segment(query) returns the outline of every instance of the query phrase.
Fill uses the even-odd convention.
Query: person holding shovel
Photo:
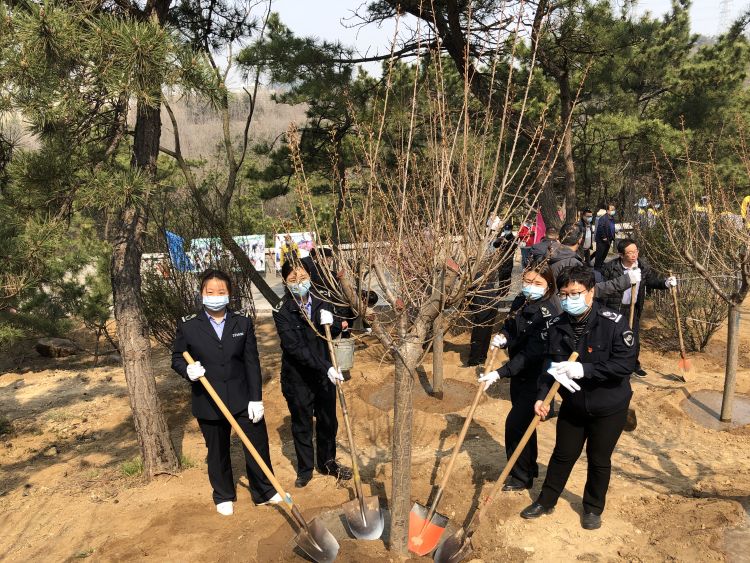
[[[537,381],[544,359],[541,349],[529,346],[530,341],[544,328],[547,322],[562,312],[556,294],[555,285],[552,273],[548,266],[544,265],[523,273],[522,291],[511,304],[511,312],[504,322],[501,331],[492,338],[492,346],[498,348],[507,348],[509,360],[505,365],[479,377],[479,383],[485,383],[487,388],[501,377],[510,377],[511,409],[505,421],[505,439],[506,457],[510,458],[534,416],[533,409],[537,394]],[[535,431],[514,466],[502,491],[519,491],[532,488],[534,478],[538,476],[537,455],[537,439]]]
[[[294,485],[299,488],[305,487],[312,478],[315,460],[319,473],[345,480],[352,479],[352,470],[336,461],[336,437],[338,426],[336,411],[336,391],[335,382],[344,380],[341,372],[333,367],[324,335],[323,325],[329,324],[333,336],[338,335],[341,329],[340,321],[335,321],[330,306],[312,293],[310,275],[297,259],[284,262],[281,272],[285,287],[285,294],[280,303],[274,308],[273,315],[282,348],[281,388],[291,413],[292,432],[297,460],[297,478]],[[315,427],[316,449],[313,445],[313,427]]]
[[[219,270],[209,269],[203,274],[200,285],[202,304],[201,310],[178,321],[172,349],[172,369],[191,382],[192,413],[197,419],[208,450],[207,460],[209,480],[213,489],[213,498],[218,513],[225,516],[232,515],[236,493],[230,458],[230,424],[198,379],[206,377],[267,465],[271,468],[271,463],[262,397],[262,379],[253,322],[249,314],[243,311],[231,311],[228,306],[233,286],[228,275]],[[274,504],[283,501],[248,450],[244,448],[247,475],[253,500],[257,505]],[[183,355],[186,351],[197,361],[189,366]]]
[[[640,347],[639,326],[645,298],[645,289],[666,290],[677,286],[677,279],[673,276],[662,276],[657,273],[644,258],[639,256],[639,250],[635,241],[628,238],[618,242],[617,249],[619,256],[603,265],[601,273],[606,280],[618,279],[624,274],[631,276],[631,282],[635,287],[634,292],[632,285],[620,294],[603,296],[597,295],[607,307],[620,313],[627,317],[633,300],[635,301],[632,329],[635,335],[636,364],[633,374],[638,377],[644,377],[648,374],[641,366],[638,358]]]
[[[538,499],[520,513],[524,519],[534,519],[553,511],[573,468],[585,445],[588,463],[583,499],[582,528],[591,530],[600,528],[611,472],[611,456],[625,426],[632,391],[630,381],[636,358],[635,338],[626,316],[604,307],[594,300],[595,272],[588,266],[576,266],[562,271],[557,278],[558,296],[564,313],[550,320],[533,345],[543,347],[545,358],[551,362],[546,372],[542,372],[534,412],[543,419],[548,415],[548,409],[542,402],[555,380],[560,381],[562,401],[556,428],[556,441],[541,492]],[[579,362],[566,361],[574,351],[579,354]]]

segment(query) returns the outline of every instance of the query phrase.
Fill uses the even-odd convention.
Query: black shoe
[[[636,377],[643,378],[647,376],[647,372],[643,369],[639,367],[634,371],[632,375]]]
[[[543,506],[537,502],[534,502],[520,513],[521,517],[525,519],[535,519],[541,516],[546,514],[550,514],[554,511],[554,507],[548,509]]]
[[[585,512],[581,519],[581,525],[583,529],[590,530],[595,530],[601,528],[601,516],[597,514]]]
[[[511,476],[506,482],[502,489],[503,492],[514,492],[526,490],[532,488],[533,481],[526,483],[521,480]]]
[[[353,474],[351,469],[342,465],[336,460],[329,460],[319,472],[324,475],[328,475],[333,476],[341,480],[349,480],[352,478]]]
[[[312,474],[308,474],[310,475],[298,475],[295,481],[295,487],[298,488],[303,488],[310,482],[312,478]]]

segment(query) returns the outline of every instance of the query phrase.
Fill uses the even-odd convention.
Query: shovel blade
[[[319,519],[316,518],[308,523],[307,530],[301,529],[295,539],[296,544],[304,553],[314,561],[318,563],[331,563],[336,559],[339,549],[339,544],[335,538]]]
[[[378,497],[374,496],[364,497],[364,516],[360,506],[359,500],[355,499],[344,504],[342,508],[350,531],[355,538],[366,540],[375,540],[381,537],[384,529],[384,520]]]
[[[692,366],[691,362],[689,358],[680,358],[679,362],[678,360],[678,365],[679,369],[683,372],[687,372],[691,370]]]
[[[426,518],[429,511],[427,507],[415,502],[410,513],[408,548],[412,552],[422,556],[426,555],[435,549],[446,528],[448,521],[447,517],[439,513],[435,512],[428,523]]]
[[[463,528],[449,536],[440,544],[436,550],[433,558],[436,563],[457,563],[469,557],[472,552],[471,538],[467,538]]]

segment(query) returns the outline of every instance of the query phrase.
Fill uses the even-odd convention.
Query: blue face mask
[[[530,301],[534,301],[539,299],[543,297],[545,293],[544,289],[540,287],[532,285],[525,285],[522,289],[523,295]]]
[[[616,214],[616,210],[611,210],[610,212],[609,210],[609,215],[614,217]]]
[[[301,298],[306,297],[309,292],[311,285],[311,280],[305,280],[297,284],[289,284],[289,288],[292,294]]]
[[[222,310],[228,305],[229,301],[229,295],[217,295],[215,296],[203,296],[202,299],[203,306],[207,309],[211,311],[217,312]]]
[[[586,297],[584,292],[576,298],[569,297],[561,301],[562,309],[567,313],[574,316],[579,316],[585,313],[590,307],[586,302]]]
[[[586,224],[587,223],[592,223],[593,217],[587,217],[589,216],[585,217]]]

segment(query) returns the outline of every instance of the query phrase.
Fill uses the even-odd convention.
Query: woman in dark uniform
[[[552,272],[545,264],[538,268],[526,271],[523,276],[522,293],[517,296],[511,306],[511,311],[500,332],[493,337],[492,346],[502,348],[507,347],[509,360],[503,367],[481,376],[479,380],[489,386],[502,377],[510,377],[511,409],[505,421],[505,437],[506,457],[510,458],[534,416],[533,408],[537,397],[537,381],[544,359],[540,349],[535,350],[527,345],[544,327],[547,322],[559,314],[561,310],[557,297]],[[508,491],[518,491],[531,488],[538,473],[537,458],[537,436],[534,432],[514,466],[503,490]]]
[[[559,392],[563,399],[556,426],[556,441],[541,492],[536,501],[521,512],[522,518],[533,519],[552,512],[565,487],[568,478],[585,445],[587,461],[587,476],[583,497],[582,528],[592,530],[600,527],[611,474],[611,457],[625,425],[632,392],[630,382],[636,359],[635,335],[629,326],[627,317],[600,305],[594,298],[595,290],[594,271],[585,265],[564,269],[557,277],[558,295],[564,312],[550,321],[537,340],[551,364],[539,380],[539,389],[534,410],[543,420],[549,413],[542,401],[556,379],[561,385]],[[573,352],[579,353],[579,362],[566,361]]]
[[[198,379],[206,376],[270,469],[271,465],[262,398],[262,380],[253,323],[248,314],[242,311],[230,311],[228,307],[232,286],[230,278],[223,272],[216,270],[207,270],[202,277],[200,286],[203,306],[199,312],[185,317],[178,321],[172,356],[172,369],[192,383],[192,413],[198,420],[208,451],[207,459],[209,479],[213,489],[213,499],[220,514],[227,516],[232,514],[236,493],[231,464],[230,449],[230,425]],[[256,504],[275,504],[282,500],[249,452],[244,447],[247,473],[253,500]],[[197,361],[189,366],[181,354],[188,352]]]
[[[282,275],[286,289],[284,297],[273,313],[282,348],[281,387],[291,415],[292,432],[297,460],[297,478],[294,485],[299,488],[305,487],[311,480],[315,464],[320,473],[346,480],[352,477],[351,469],[343,466],[336,460],[336,437],[338,425],[336,411],[336,395],[335,382],[343,380],[341,372],[333,367],[326,342],[323,336],[325,332],[323,325],[330,325],[333,337],[341,331],[340,321],[334,322],[331,305],[323,301],[310,291],[311,286],[310,275],[298,260],[288,260],[282,267]],[[313,417],[315,421],[316,448],[313,447]]]

